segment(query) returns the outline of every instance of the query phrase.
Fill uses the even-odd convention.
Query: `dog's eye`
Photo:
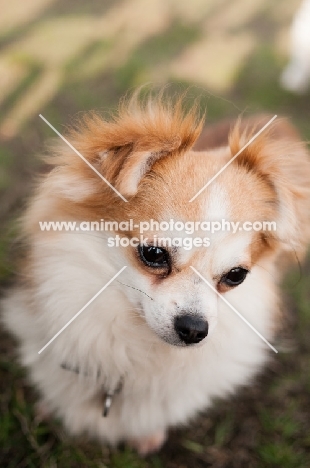
[[[246,277],[247,273],[248,275],[248,270],[245,269],[241,267],[237,267],[232,269],[222,277],[220,282],[225,284],[225,285],[233,287],[238,285],[242,283]]]
[[[167,267],[169,263],[169,253],[165,249],[155,246],[146,246],[142,245],[144,246],[139,246],[138,250],[141,260],[148,266],[155,267],[153,268]]]

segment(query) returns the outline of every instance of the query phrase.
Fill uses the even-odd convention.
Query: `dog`
[[[41,180],[21,221],[24,242],[28,247],[20,268],[20,277],[2,302],[5,327],[18,339],[20,362],[29,369],[30,380],[40,393],[40,413],[58,415],[71,435],[86,434],[108,444],[128,443],[142,455],[158,450],[164,442],[169,428],[183,425],[211,405],[214,398],[228,396],[242,385],[249,384],[272,355],[269,346],[284,321],[278,287],[285,265],[303,256],[310,240],[310,165],[308,151],[294,127],[285,119],[275,119],[264,131],[259,132],[271,118],[265,115],[219,122],[205,127],[195,104],[189,111],[185,97],[170,99],[162,95],[143,99],[136,96],[121,102],[117,114],[106,120],[96,113],[88,114],[70,130],[67,137],[73,148],[61,142],[53,150],[48,160],[53,167]],[[116,223],[111,230],[40,230],[41,222],[100,222]],[[276,230],[217,229],[212,232],[203,230],[203,221],[249,223],[276,222]],[[194,242],[191,249],[185,247],[186,233],[178,231],[176,222],[196,226],[202,242]],[[162,242],[168,235],[182,242],[165,246]],[[144,237],[141,241],[141,223]]]

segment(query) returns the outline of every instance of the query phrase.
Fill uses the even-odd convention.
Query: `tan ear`
[[[137,95],[121,103],[117,113],[109,120],[105,120],[99,115],[93,113],[85,116],[82,122],[72,133],[70,139],[74,145],[101,174],[118,190],[125,196],[131,196],[136,193],[139,183],[157,160],[170,154],[187,150],[193,146],[201,131],[203,120],[199,117],[196,104],[186,112],[184,104],[184,97],[173,99],[164,96],[161,92],[157,98],[148,97],[140,100]]]
[[[277,225],[276,236],[284,249],[302,251],[310,241],[310,160],[306,145],[300,140],[295,128],[284,119],[277,119],[271,127],[254,140],[248,147],[241,152],[233,163],[244,167],[249,171],[254,172],[270,186],[275,192],[277,203],[276,221]],[[251,128],[245,128],[241,134],[239,121],[230,135],[230,144],[232,155],[236,154],[266,122],[261,123]]]
[[[102,173],[111,172],[113,164],[111,160],[111,155],[114,159],[114,161],[118,159],[118,164],[117,173],[114,173],[113,181],[118,191],[126,197],[134,196],[138,190],[138,186],[143,177],[150,171],[154,163],[162,157],[167,156],[168,152],[153,152],[149,151],[133,152],[128,154],[120,162],[120,155],[118,155],[116,150],[116,155],[114,151],[112,156],[109,151],[104,153],[106,171],[102,165]]]
[[[166,151],[133,151],[131,144],[130,147],[118,148],[112,150],[99,152],[97,161],[94,163],[96,167],[113,185],[123,196],[128,197],[135,195],[138,189],[139,184],[145,175],[149,172],[156,161],[163,157],[167,156],[170,153]]]
[[[167,152],[138,152],[130,154],[124,163],[124,164],[117,178],[117,183],[120,192],[126,196],[131,196],[135,194],[138,190],[138,186],[143,177],[149,172],[156,161],[165,156],[167,156]]]

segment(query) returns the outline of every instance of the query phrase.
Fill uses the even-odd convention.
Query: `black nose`
[[[182,315],[175,318],[174,326],[177,333],[181,340],[188,345],[198,343],[206,337],[208,333],[208,322],[200,318],[189,315]]]

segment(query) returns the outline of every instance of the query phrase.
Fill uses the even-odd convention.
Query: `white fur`
[[[221,221],[222,219],[229,220],[230,216],[230,207],[229,198],[227,192],[218,182],[214,181],[209,187],[209,196],[207,199],[207,203],[206,218],[204,219],[216,221]]]
[[[286,89],[298,93],[305,93],[309,86],[310,78],[310,0],[303,0],[293,19],[290,34],[290,61],[281,76],[281,85]]]
[[[146,292],[149,296],[115,281],[39,356],[38,352],[125,263],[127,258],[122,250],[108,248],[103,237],[80,233],[58,233],[45,242],[42,233],[34,241],[34,263],[33,279],[36,287],[26,291],[21,287],[13,291],[5,301],[5,324],[21,341],[20,354],[22,363],[30,368],[31,379],[40,390],[45,403],[62,418],[68,430],[75,435],[86,431],[99,439],[113,444],[125,439],[141,438],[186,422],[200,410],[209,406],[213,398],[229,394],[239,385],[247,383],[268,358],[268,347],[203,283],[198,281],[192,270],[187,271],[171,289],[168,284],[156,289],[127,262],[127,267],[116,280]],[[272,336],[272,316],[275,309],[276,295],[270,283],[270,265],[255,266],[243,284],[226,294],[226,298],[268,339]],[[175,310],[175,301],[179,306],[196,308],[210,320],[217,321],[213,331],[200,346],[189,347],[173,346],[163,341],[158,335],[168,335]],[[124,382],[123,390],[114,399],[108,418],[102,418],[101,388],[115,388],[121,377]],[[192,265],[212,282],[212,271],[207,269],[209,251]],[[59,367],[63,361],[80,368],[79,375]]]

